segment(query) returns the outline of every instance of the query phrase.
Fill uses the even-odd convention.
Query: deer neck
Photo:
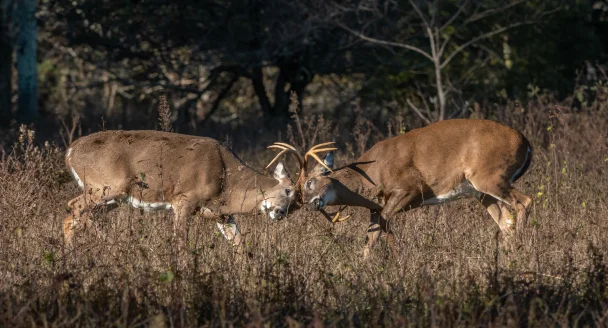
[[[355,165],[349,165],[337,171],[329,177],[335,180],[334,186],[336,190],[336,194],[337,200],[340,205],[357,206],[380,210],[383,208],[374,201],[379,195],[379,188],[374,183],[372,179],[366,173],[364,169]]]
[[[225,213],[247,213],[258,209],[265,198],[265,193],[276,186],[279,182],[275,179],[266,176],[241,163],[241,164],[235,167],[227,168],[224,176],[222,190],[221,211]]]

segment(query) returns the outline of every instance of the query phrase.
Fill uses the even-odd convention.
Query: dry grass
[[[276,224],[261,216],[238,217],[246,242],[246,255],[238,255],[210,221],[192,220],[187,228],[189,248],[178,255],[183,265],[178,271],[170,265],[175,249],[171,242],[171,213],[144,214],[128,207],[95,216],[103,235],[91,227],[76,236],[75,249],[68,252],[63,247],[61,227],[66,202],[79,192],[64,168],[62,150],[49,146],[36,147],[25,129],[22,141],[0,163],[0,326],[52,325],[57,326],[245,326],[296,326],[303,323],[347,326],[396,325],[449,326],[459,325],[539,326],[607,324],[606,255],[608,248],[608,205],[606,201],[608,186],[608,112],[604,106],[577,113],[562,112],[552,118],[555,106],[538,101],[523,114],[508,106],[501,120],[523,131],[535,145],[534,164],[517,185],[536,199],[524,239],[516,246],[505,245],[497,235],[498,228],[480,204],[468,200],[401,213],[392,222],[401,250],[394,258],[383,241],[376,247],[373,259],[363,262],[361,256],[368,219],[366,211],[349,209],[355,218],[341,224],[331,225],[314,213],[303,210]],[[366,137],[344,133],[338,140],[341,147],[353,150],[339,159],[345,162],[383,136],[375,133]],[[258,168],[273,154],[264,152],[262,158],[244,155]],[[373,125],[360,121],[366,132]]]

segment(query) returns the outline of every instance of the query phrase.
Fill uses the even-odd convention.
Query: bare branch
[[[459,8],[455,14],[445,23],[440,27],[440,30],[442,30],[449,26],[450,25],[459,17],[462,12],[464,12],[464,8],[468,5],[469,1],[467,0],[466,2],[459,6]]]
[[[490,61],[491,57],[487,56],[481,63],[474,65],[471,66],[462,76],[458,81],[458,84],[463,85],[467,84],[473,77],[473,73],[477,70],[486,66],[489,61]]]
[[[474,14],[470,18],[465,21],[464,25],[483,19],[487,17],[498,13],[503,12],[508,9],[518,5],[525,2],[525,0],[519,0],[521,1],[516,1],[508,4],[502,7],[489,9],[479,13]]]
[[[422,91],[419,83],[417,82],[415,82],[416,87],[417,89],[416,93],[422,101],[423,105],[424,104],[427,115],[427,117],[432,117],[431,110],[429,105]]]
[[[440,47],[438,51],[438,56],[441,57],[443,55],[445,48],[451,39],[451,36],[448,35],[443,42]]]
[[[354,35],[366,41],[373,43],[382,45],[395,47],[402,48],[416,52],[422,55],[428,59],[432,61],[434,59],[428,53],[421,49],[417,47],[411,45],[395,42],[381,40],[364,35],[361,33],[353,30],[346,26],[342,24],[338,24],[338,26],[349,32]]]
[[[214,101],[211,109],[199,123],[202,126],[215,112],[219,107],[220,102],[224,99],[232,87],[238,80],[238,75],[234,75],[231,79],[226,85],[220,92],[217,97]]]
[[[427,30],[427,34],[431,48],[431,54],[434,64],[437,60],[438,61],[439,56],[438,56],[436,47],[435,38],[433,35],[433,33],[430,27],[427,27],[426,32]]]
[[[413,0],[411,0],[409,1],[412,6],[419,16],[426,28],[429,28],[430,26],[426,19],[424,15],[420,10],[416,4],[415,4]]]
[[[431,13],[430,21],[429,25],[431,26],[435,26],[435,21],[437,14],[438,11],[440,10],[439,5],[439,1],[437,0],[435,0],[433,4],[433,6],[431,10],[430,9]]]
[[[425,116],[422,113],[411,101],[408,97],[406,100],[407,103],[414,111],[425,123],[429,124],[431,123],[430,119]]]
[[[524,22],[520,22],[512,24],[508,26],[503,27],[490,32],[485,33],[466,42],[453,51],[445,60],[441,63],[440,68],[444,68],[453,58],[463,50],[481,40],[489,38],[493,36],[504,32],[510,29],[524,25],[533,23],[533,21],[526,21]]]

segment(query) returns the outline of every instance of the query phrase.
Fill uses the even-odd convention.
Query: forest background
[[[549,325],[606,324],[608,301],[605,254],[608,249],[607,195],[608,185],[608,2],[604,0],[531,0],[527,1],[415,0],[238,0],[168,1],[0,0],[0,317],[7,326],[52,323],[56,325],[131,325],[170,326],[267,324],[390,325],[416,323],[423,325]],[[349,163],[378,141],[439,120],[454,118],[488,118],[521,130],[534,145],[534,162],[519,187],[535,198],[528,241],[515,250],[499,241],[495,226],[479,204],[468,202],[426,208],[399,215],[393,222],[402,252],[396,259],[380,244],[373,259],[365,263],[360,256],[367,219],[364,213],[351,208],[352,221],[330,226],[304,210],[274,225],[256,216],[242,216],[249,256],[239,259],[208,222],[192,222],[200,236],[193,250],[184,254],[188,266],[180,273],[167,262],[174,250],[167,236],[171,215],[122,210],[97,214],[106,230],[105,240],[91,232],[83,234],[77,251],[67,252],[63,246],[60,227],[67,201],[79,192],[62,164],[64,150],[78,137],[106,129],[160,129],[221,139],[251,166],[261,169],[273,153],[263,149],[274,141],[288,141],[302,148],[321,141],[337,141],[337,165]]]

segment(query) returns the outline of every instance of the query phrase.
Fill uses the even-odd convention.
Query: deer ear
[[[334,165],[334,153],[335,152],[331,151],[327,153],[323,159],[324,162],[326,166],[327,166],[331,169],[333,169]],[[325,168],[323,168],[324,172],[326,173],[330,172]]]
[[[281,162],[280,162],[276,165],[274,173],[274,178],[278,180],[281,179],[288,178],[290,177],[288,172],[283,163]]]
[[[324,176],[330,173],[328,169],[317,163],[313,169],[311,173],[312,176]],[[331,169],[333,169],[334,163],[334,152],[330,151],[323,157],[323,161],[325,165]]]

